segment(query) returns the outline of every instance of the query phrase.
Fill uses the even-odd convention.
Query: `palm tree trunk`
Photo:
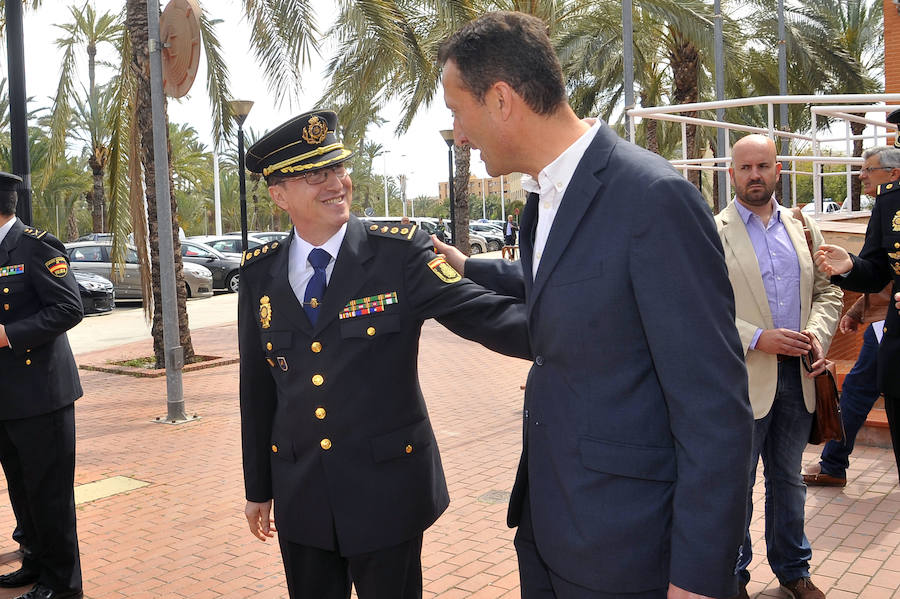
[[[97,159],[96,155],[92,155],[89,160],[89,165],[92,171],[93,185],[89,198],[92,216],[92,226],[93,232],[102,232],[106,231],[104,222],[105,218],[105,195],[103,185],[104,168]]]
[[[68,241],[73,241],[78,237],[77,216],[77,211],[73,201],[73,204],[69,206],[68,212],[68,216],[66,220],[66,237]]]
[[[698,88],[699,78],[700,58],[698,48],[676,31],[672,33],[675,43],[669,54],[671,66],[673,72],[674,88],[673,100],[675,104],[696,103],[699,96]],[[689,159],[698,157],[696,138],[697,125],[686,125],[686,155]],[[699,189],[700,178],[698,170],[690,170],[687,178]],[[693,116],[692,112],[680,113],[687,116]]]
[[[861,183],[858,177],[854,176],[851,181],[851,206],[854,211],[860,210],[860,205]],[[853,143],[853,157],[861,157],[863,150],[863,139],[855,139]],[[866,125],[860,123],[852,122],[850,123],[852,135],[862,135]]]
[[[147,11],[146,0],[128,0],[126,6],[126,23],[132,43],[132,57],[131,68],[136,78],[136,112],[137,122],[132,124],[132,133],[141,136],[141,160],[144,170],[144,183],[147,202],[149,241],[151,261],[153,312],[152,332],[157,369],[165,367],[165,350],[163,342],[162,304],[159,261],[159,237],[156,207],[155,169],[153,147],[153,128],[151,104]],[[177,211],[173,192],[168,200],[172,203],[172,222],[163,226],[171,226],[173,231],[178,320],[181,346],[183,350],[185,363],[190,363],[194,356],[186,309],[186,295],[176,217]],[[171,167],[169,171],[170,190],[174,190]],[[171,165],[171,150],[167,141],[169,161]]]
[[[456,169],[454,183],[454,195],[455,213],[454,230],[452,234],[454,245],[466,255],[470,255],[469,226],[469,198],[470,158],[471,150],[468,144],[454,146]]]
[[[643,120],[646,130],[646,139],[647,149],[655,153],[659,154],[658,134],[658,120],[651,118]],[[641,106],[648,106],[649,104],[646,94],[641,94]]]

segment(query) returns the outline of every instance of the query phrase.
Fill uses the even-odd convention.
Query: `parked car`
[[[501,231],[492,225],[484,223],[469,223],[470,233],[473,232],[485,238],[488,251],[498,251],[504,246],[504,237]]]
[[[235,235],[209,236],[191,236],[188,240],[205,244],[228,256],[240,259],[243,253],[242,248],[242,239],[240,234]],[[248,235],[248,250],[265,244],[267,242]]]
[[[190,240],[185,240],[180,243],[183,261],[202,265],[212,272],[213,282],[213,289],[223,289],[237,293],[239,285],[239,270],[241,261],[239,258],[229,257],[207,245]]]
[[[251,236],[255,239],[268,243],[274,241],[284,241],[292,232],[269,232],[249,231],[247,236]],[[227,235],[236,235],[240,236],[241,232],[231,232]]]
[[[78,286],[85,315],[97,314],[109,312],[115,308],[115,295],[113,283],[106,278],[90,272],[76,270],[72,269]]]
[[[840,211],[840,205],[834,201],[828,200],[823,200],[822,205],[822,213],[831,213]],[[811,202],[801,207],[801,212],[804,214],[811,215],[815,213],[815,202]]]
[[[113,283],[116,299],[142,299],[142,294],[137,250],[132,246],[126,246],[125,264],[121,274],[117,269],[114,273],[110,255],[111,243],[102,241],[85,241],[66,244],[67,254],[73,270],[90,272],[110,279]],[[183,269],[188,297],[207,297],[212,295],[212,274],[206,267],[186,262]]]

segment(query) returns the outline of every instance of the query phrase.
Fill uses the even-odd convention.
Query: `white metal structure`
[[[838,175],[847,177],[847,198],[850,194],[852,177],[859,172],[852,167],[862,165],[862,159],[852,157],[853,141],[857,139],[871,139],[874,145],[885,145],[888,137],[896,135],[897,127],[884,121],[866,118],[866,112],[891,112],[900,106],[884,104],[888,102],[900,103],[900,94],[844,94],[840,95],[805,95],[765,96],[719,101],[631,109],[626,112],[632,117],[650,118],[681,123],[682,159],[670,161],[673,165],[681,169],[686,177],[689,170],[724,171],[729,167],[731,149],[726,137],[725,153],[712,158],[687,158],[686,125],[690,124],[766,135],[775,140],[779,137],[811,143],[812,156],[778,155],[777,160],[791,163],[791,169],[782,169],[783,173],[812,176],[814,199],[817,214],[821,212],[822,200],[820,181],[823,176]],[[682,115],[680,113],[740,107],[766,105],[768,127],[756,127],[743,124]],[[781,104],[810,104],[811,130],[808,134],[775,129],[774,106]],[[838,157],[822,155],[822,144],[845,142],[847,155]],[[830,117],[844,121],[843,136],[831,133],[840,125],[834,124],[821,130],[818,125],[818,117]],[[850,121],[872,126],[873,132],[868,135],[852,135]],[[844,173],[822,173],[823,164],[846,164]],[[812,171],[797,171],[797,161],[812,163]],[[792,205],[796,205],[796,178],[792,177]],[[634,139],[635,118],[629,118],[631,140]],[[730,179],[726,179],[726,197],[731,197]]]

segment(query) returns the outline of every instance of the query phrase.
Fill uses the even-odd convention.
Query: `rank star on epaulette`
[[[26,234],[37,239],[40,239],[45,236],[47,232],[45,231],[30,227],[27,227],[22,231]]]
[[[273,242],[260,246],[254,249],[249,249],[242,253],[241,267],[248,263],[261,256],[264,256],[274,252],[281,244],[277,241],[273,241]]]
[[[371,224],[368,228],[370,234],[382,237],[409,240],[413,238],[417,225],[409,224],[385,225]]]

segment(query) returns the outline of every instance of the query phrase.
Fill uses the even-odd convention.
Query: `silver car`
[[[111,243],[102,241],[85,241],[66,244],[67,253],[73,270],[94,273],[109,279],[113,282],[116,300],[133,299],[142,299],[138,254],[134,246],[127,246],[124,267],[122,271],[113,268],[110,258]],[[184,262],[184,276],[188,297],[208,297],[213,295],[212,286],[212,273],[201,265]]]

